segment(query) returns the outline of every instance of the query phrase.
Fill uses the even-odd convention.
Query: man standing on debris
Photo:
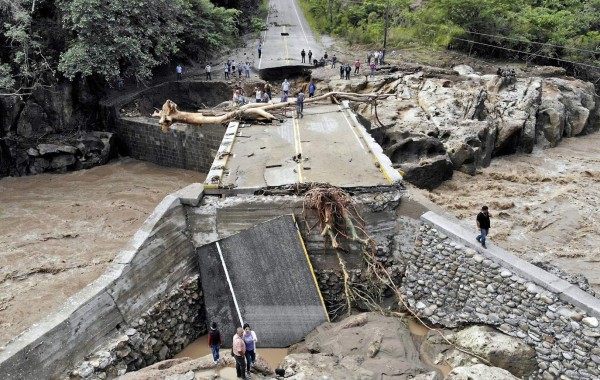
[[[238,378],[245,378],[246,364],[245,357],[246,347],[245,343],[243,339],[243,334],[244,330],[240,327],[238,327],[236,333],[233,338],[232,351],[236,364],[236,374]]]
[[[313,54],[311,50],[309,48],[308,55],[308,60],[310,64],[312,61],[312,56]]]
[[[272,98],[272,88],[271,84],[267,81],[265,84],[264,89],[265,87],[265,92],[268,96],[270,101]]]
[[[240,61],[238,64],[237,68],[238,72],[239,78],[242,78],[242,73],[244,66],[242,62]]]
[[[360,67],[361,63],[359,59],[358,58],[355,62],[355,69],[354,73],[355,75],[359,75],[360,71]]]
[[[285,79],[282,85],[282,89],[285,96],[289,95],[289,92],[290,84],[287,79]]]
[[[345,75],[345,66],[342,61],[341,63],[340,61],[340,79],[344,79]]]
[[[299,118],[303,118],[303,107],[305,96],[305,94],[301,91],[297,94],[296,99],[296,107],[297,117]]]
[[[206,78],[206,80],[211,80],[211,67],[210,63],[205,66]]]
[[[229,79],[229,68],[230,66],[229,61],[227,62],[225,62],[223,66],[224,72],[224,79]]]
[[[334,54],[332,58],[332,63],[331,68],[335,68],[336,67],[337,59],[336,55]]]
[[[490,219],[491,215],[489,213],[487,206],[483,206],[478,214],[476,218],[477,227],[481,233],[476,238],[477,241],[481,243],[483,248],[487,248],[485,242],[486,244],[486,236],[488,235],[491,223],[490,224]]]
[[[309,98],[314,97],[316,89],[316,86],[314,82],[312,80],[309,85]]]
[[[350,74],[352,69],[351,68],[350,64],[348,64],[350,63],[346,64],[345,71],[345,78],[346,80],[350,80]]]
[[[250,66],[249,62],[246,62],[245,67],[245,76],[246,78],[250,78]]]
[[[260,59],[262,55],[262,46],[263,45],[259,44],[257,49],[258,53],[258,58]]]
[[[177,78],[179,80],[183,79],[182,78],[182,67],[179,63],[176,68]]]
[[[305,63],[305,59],[306,53],[304,49],[302,49],[301,53],[301,57],[302,63]]]
[[[208,344],[211,348],[214,364],[217,365],[219,361],[220,357],[220,347],[222,343],[222,337],[220,332],[217,327],[217,322],[212,322],[208,336]]]

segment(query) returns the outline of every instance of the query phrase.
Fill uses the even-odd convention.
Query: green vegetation
[[[90,78],[111,83],[118,77],[133,79],[139,83],[144,83],[152,77],[154,67],[175,61],[195,60],[232,42],[239,32],[240,26],[247,25],[255,12],[234,9],[255,9],[261,0],[239,0],[229,8],[217,6],[207,0],[53,0],[0,0],[0,83],[1,93],[28,94],[34,87],[52,85],[61,79]]]
[[[383,47],[386,13],[389,17],[387,47],[404,47],[417,45],[444,48],[451,44],[455,48],[477,51],[483,55],[537,60],[543,62],[550,62],[554,59],[579,62],[600,67],[600,0],[525,0],[518,2],[511,0],[430,0],[417,7],[410,0],[298,0],[312,27],[319,31],[344,38],[350,43],[370,44],[376,48]]]

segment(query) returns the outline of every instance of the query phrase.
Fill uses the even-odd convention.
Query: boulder
[[[68,154],[60,154],[53,157],[50,164],[50,168],[56,170],[63,170],[67,168],[69,166],[75,163],[76,159],[74,155]]]
[[[509,372],[501,368],[487,366],[483,364],[479,364],[469,367],[462,367],[454,368],[443,380],[519,380],[520,378],[513,375]]]
[[[465,349],[486,360],[494,366],[508,371],[519,378],[527,378],[537,371],[536,351],[520,339],[506,335],[488,326],[472,326],[447,337],[452,343]],[[445,362],[453,368],[468,366],[481,362],[477,358],[449,346],[449,350],[436,350],[444,356],[440,360]],[[434,333],[429,333],[427,337],[430,345],[443,344]],[[429,351],[435,352],[437,351],[429,347]]]
[[[64,144],[63,145],[53,144],[40,144],[36,147],[40,155],[54,154],[63,153],[73,154],[77,153],[77,148],[73,146]]]
[[[543,95],[537,116],[536,124],[538,144],[544,148],[556,146],[563,137],[572,137],[584,133],[594,132],[599,129],[600,112],[599,103],[595,100],[593,84],[570,78],[548,78],[543,81],[542,91]]]
[[[25,137],[41,136],[50,134],[55,132],[51,125],[49,124],[47,115],[43,108],[38,103],[28,102],[21,113],[17,125],[17,133],[22,136]]]
[[[396,166],[401,172],[404,180],[420,188],[431,190],[437,187],[444,181],[452,178],[453,172],[453,165],[447,155],[439,155],[432,158],[424,159],[417,163],[409,163]]]

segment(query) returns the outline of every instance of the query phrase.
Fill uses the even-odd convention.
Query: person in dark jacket
[[[305,63],[305,59],[306,53],[304,49],[302,49],[301,53],[302,63]]]
[[[217,322],[212,322],[208,335],[208,344],[211,348],[213,357],[214,364],[217,365],[219,361],[220,357],[220,347],[222,343],[222,336],[220,332],[217,327]]]
[[[483,248],[487,248],[485,243],[486,241],[486,236],[488,235],[490,227],[490,216],[489,211],[487,206],[483,206],[477,216],[476,219],[477,228],[479,229],[480,233],[476,238],[477,241],[481,243]]]

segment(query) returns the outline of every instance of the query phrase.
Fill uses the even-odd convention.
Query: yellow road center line
[[[352,131],[362,147],[364,146],[360,140],[361,138],[364,142],[369,153],[374,160],[378,165],[379,170],[384,176],[388,182],[388,183],[392,184],[393,182],[391,178],[378,158],[369,147],[366,141],[365,137],[361,131],[361,129],[356,126],[352,124],[345,114],[345,109],[341,106],[337,105],[341,110],[342,114],[347,122]],[[358,138],[360,134],[360,139]]]
[[[330,320],[325,303],[325,302],[318,284],[314,269],[311,262],[309,255],[306,248],[305,243],[298,225],[298,222],[294,214],[292,214],[292,217],[296,226],[297,232],[306,258],[308,263],[309,267],[311,273],[320,299],[328,322],[330,322]]]

